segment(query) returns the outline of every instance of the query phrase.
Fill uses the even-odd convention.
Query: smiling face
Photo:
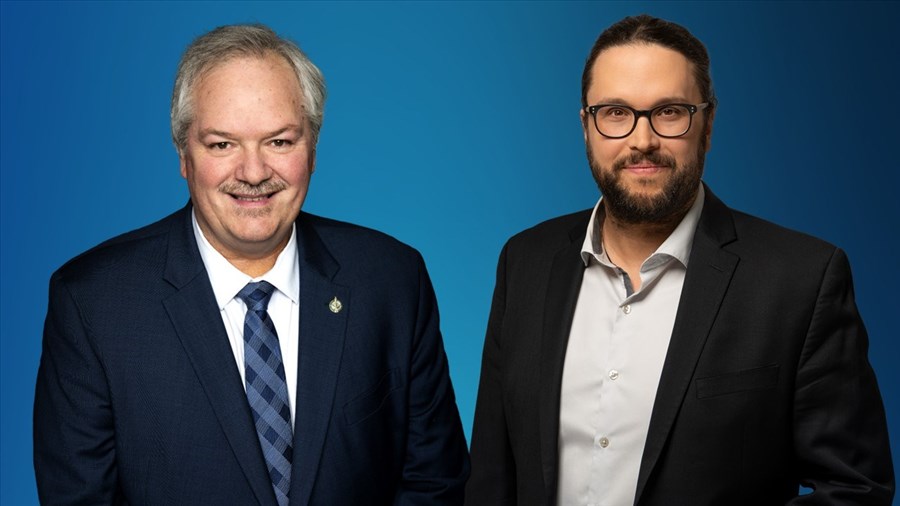
[[[679,220],[691,205],[698,190],[711,130],[712,117],[706,119],[702,112],[695,114],[690,130],[679,138],[662,138],[653,131],[647,118],[639,119],[633,133],[621,139],[605,138],[597,132],[592,119],[582,110],[582,122],[590,166],[603,195],[606,212],[623,223],[665,223]],[[641,110],[648,110],[664,104],[675,103],[700,104],[702,97],[692,72],[692,64],[679,52],[654,44],[637,43],[610,47],[599,54],[593,65],[591,86],[587,94],[587,104],[622,104]]]
[[[302,112],[300,85],[289,63],[281,57],[269,55],[264,58],[252,57],[235,57],[203,74],[193,91],[193,116],[185,148],[180,155],[181,173],[187,181],[198,224],[212,246],[235,265],[275,257],[288,242],[294,222],[304,201],[314,166],[315,140],[310,137],[308,124]]]

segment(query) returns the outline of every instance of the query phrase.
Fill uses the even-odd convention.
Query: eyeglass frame
[[[648,110],[639,110],[623,104],[605,103],[585,106],[583,110],[593,118],[595,129],[601,136],[611,139],[621,139],[630,136],[636,128],[638,121],[641,117],[646,117],[651,130],[660,137],[665,138],[678,138],[683,136],[689,132],[692,126],[694,114],[709,107],[709,102],[704,102],[699,104],[677,103],[671,103],[663,104]],[[598,126],[596,112],[603,107],[619,107],[630,110],[634,116],[634,121],[632,127],[626,134],[619,136],[611,136],[603,133]],[[687,128],[681,134],[675,135],[665,135],[658,132],[654,126],[651,117],[651,113],[660,109],[672,106],[678,106],[685,107],[689,113],[689,120]]]

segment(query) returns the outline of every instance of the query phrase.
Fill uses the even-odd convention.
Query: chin
[[[237,241],[247,243],[264,243],[274,239],[278,232],[277,224],[250,224],[240,227],[236,227],[233,231],[233,236]]]
[[[650,201],[658,198],[665,193],[665,185],[663,184],[644,182],[639,182],[634,184],[628,184],[620,185],[620,191],[626,195],[631,199],[645,201]]]

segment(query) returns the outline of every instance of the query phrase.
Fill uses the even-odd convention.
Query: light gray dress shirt
[[[701,185],[695,202],[675,230],[642,264],[640,289],[632,293],[630,280],[625,272],[612,263],[603,248],[601,230],[604,214],[601,198],[592,214],[581,254],[586,266],[570,332],[563,372],[560,415],[558,505],[620,506],[633,504],[640,465],[652,409],[678,306],[693,239],[704,201],[704,191]]]

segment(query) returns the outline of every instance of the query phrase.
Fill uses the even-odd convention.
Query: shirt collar
[[[291,236],[288,243],[277,257],[274,266],[268,272],[254,279],[242,272],[229,262],[209,243],[199,226],[194,212],[192,209],[192,221],[194,233],[202,260],[207,271],[219,309],[223,310],[228,303],[250,282],[265,280],[273,285],[280,292],[297,304],[299,299],[299,258],[296,235],[296,225],[292,225]]]
[[[654,267],[671,258],[675,258],[687,267],[688,262],[693,242],[693,238],[702,210],[705,199],[705,191],[703,185],[701,184],[694,202],[682,220],[669,236],[644,263],[641,270]],[[615,267],[608,257],[603,247],[601,230],[605,212],[602,205],[603,201],[602,196],[593,209],[580,255],[586,267],[592,257],[601,264],[611,267]]]

